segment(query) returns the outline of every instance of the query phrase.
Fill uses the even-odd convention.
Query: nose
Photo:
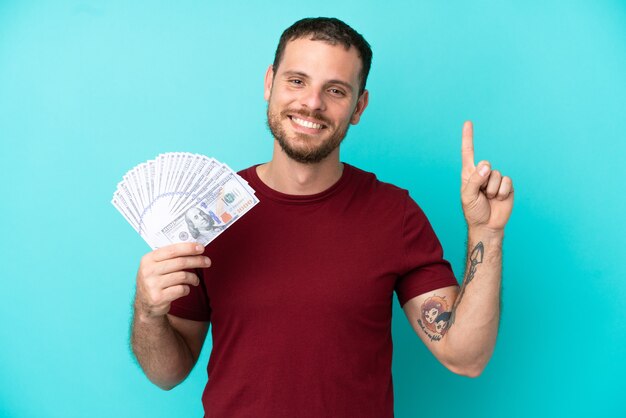
[[[300,99],[300,104],[310,110],[324,110],[325,106],[322,91],[314,88],[309,88],[304,90],[303,89]]]

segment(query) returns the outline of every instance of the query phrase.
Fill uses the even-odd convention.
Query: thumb
[[[477,198],[480,192],[481,187],[487,184],[491,170],[490,164],[486,161],[481,161],[477,166],[473,173],[469,177],[464,189],[464,193],[465,197],[469,200],[473,200]]]

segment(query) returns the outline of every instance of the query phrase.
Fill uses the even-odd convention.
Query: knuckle
[[[189,286],[185,285],[181,285],[179,288],[179,292],[178,292],[181,297],[184,296],[188,295],[190,293],[190,289]]]
[[[143,284],[148,294],[155,294],[159,291],[159,286],[156,280],[152,279],[146,279]]]
[[[156,270],[154,265],[152,264],[147,264],[145,265],[144,265],[142,269],[141,268],[142,273],[145,277],[149,277],[155,275]]]
[[[139,267],[137,274],[137,283],[141,283],[145,282],[150,275],[150,270],[145,267],[141,266]]]
[[[187,243],[183,243],[177,244],[178,254],[181,255],[188,255],[196,253],[195,248],[196,243],[194,242],[185,242]]]
[[[158,305],[161,301],[161,292],[160,292],[155,289],[151,289],[147,292],[146,297],[146,302],[147,302],[149,306],[154,306]]]
[[[195,257],[186,257],[184,260],[184,268],[187,269],[191,269],[196,267],[196,262]]]
[[[187,276],[189,283],[195,286],[199,285],[199,279],[197,275],[193,273],[188,273]]]
[[[165,282],[169,285],[180,283],[181,279],[183,276],[184,272],[182,271],[174,271],[176,272],[172,272],[167,275],[167,282]]]
[[[175,268],[178,270],[182,270],[186,267],[187,263],[185,259],[183,258],[178,258],[176,259],[175,260]]]

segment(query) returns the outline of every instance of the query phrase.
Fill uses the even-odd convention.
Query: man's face
[[[196,228],[200,230],[204,230],[209,229],[212,225],[210,221],[210,217],[197,208],[191,208],[187,213],[188,217]]]
[[[276,71],[270,67],[266,73],[265,86],[265,98],[268,102],[268,124],[273,135],[287,155],[293,160],[303,163],[316,163],[321,161],[333,152],[338,152],[338,146],[346,135],[349,125],[358,123],[360,116],[367,105],[368,95],[367,90],[359,97],[359,74],[362,64],[357,51],[353,46],[348,51],[341,45],[334,46],[322,41],[313,41],[304,38],[291,41],[286,45],[282,59]]]

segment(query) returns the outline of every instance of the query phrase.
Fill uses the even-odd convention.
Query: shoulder
[[[377,178],[376,174],[369,172],[348,164],[345,164],[345,169],[350,171],[351,181],[354,187],[367,191],[368,193],[376,195],[376,197],[381,198],[393,199],[395,201],[405,201],[409,195],[409,191],[390,183],[382,181]]]
[[[408,190],[397,186],[393,184],[379,180],[375,174],[347,164],[345,165],[351,172],[351,180],[358,195],[363,199],[367,200],[372,205],[384,213],[391,211],[395,213],[402,213],[404,219],[411,218],[420,224],[427,222],[427,217],[419,205],[410,195]]]

